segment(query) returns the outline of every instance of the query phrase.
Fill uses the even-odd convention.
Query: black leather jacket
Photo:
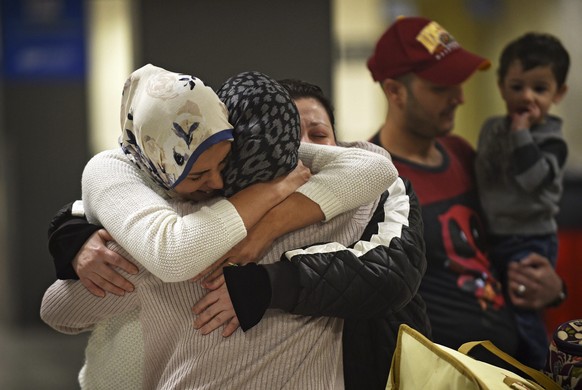
[[[417,291],[426,268],[425,247],[423,236],[423,225],[418,201],[410,183],[404,179],[399,179],[399,185],[394,185],[382,195],[379,204],[358,245],[363,241],[374,244],[374,237],[380,229],[394,229],[389,245],[378,245],[358,256],[349,250],[294,256],[289,259],[283,256],[282,260],[274,264],[224,268],[224,272],[230,294],[242,328],[246,330],[258,323],[266,309],[280,309],[293,314],[313,316],[328,316],[344,318],[343,347],[345,389],[385,389],[400,324],[405,323],[430,337],[430,326],[424,302]],[[408,207],[407,221],[392,220],[391,208]]]

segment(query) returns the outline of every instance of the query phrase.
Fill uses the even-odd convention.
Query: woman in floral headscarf
[[[269,150],[259,142],[258,149],[250,147],[246,153],[229,155],[230,137],[223,107],[197,78],[172,73],[150,65],[134,72],[126,84],[122,108],[122,151],[108,151],[95,156],[86,167],[83,177],[84,204],[88,219],[107,228],[119,245],[111,244],[114,249],[140,263],[140,272],[129,279],[138,286],[136,292],[121,299],[110,295],[100,299],[89,294],[78,281],[58,281],[49,288],[43,301],[42,318],[61,332],[72,333],[93,330],[80,380],[83,387],[100,387],[135,388],[150,387],[161,381],[170,388],[180,388],[173,375],[177,368],[190,379],[203,382],[209,379],[202,375],[192,375],[193,369],[182,365],[203,353],[196,367],[199,373],[214,361],[208,356],[223,359],[233,351],[212,349],[206,355],[188,341],[192,338],[204,343],[192,326],[190,308],[203,293],[199,285],[191,283],[163,283],[163,281],[186,281],[219,258],[241,238],[270,202],[278,202],[289,193],[289,181],[301,181],[302,174],[294,171],[284,179],[254,184],[252,182],[272,179],[275,171],[268,161],[286,162],[288,168],[275,174],[287,172],[298,163],[295,157],[299,126],[296,109],[269,78],[250,71],[226,89],[234,109],[248,103],[236,128],[247,130],[234,133],[235,151],[247,146],[256,146],[248,135],[271,140],[271,153],[257,159],[260,152]],[[329,219],[351,208],[371,202],[397,177],[389,160],[370,153],[305,145],[299,155],[317,175],[299,189],[306,197],[319,204],[320,219]],[[220,171],[225,166],[235,177],[244,177],[243,190],[226,199],[212,195],[223,186]],[[318,334],[317,339],[337,338],[339,333],[313,323],[306,330],[326,329],[327,338]],[[293,332],[263,335],[264,341],[272,343],[276,338]],[[244,359],[230,368],[240,381],[244,373],[238,366]],[[198,203],[167,202],[178,195]],[[202,91],[208,96],[203,99],[185,97]],[[356,196],[346,180],[363,191]],[[253,172],[257,166],[263,166],[267,176]],[[207,337],[207,341],[216,346],[216,336]],[[282,341],[277,348],[289,347]]]

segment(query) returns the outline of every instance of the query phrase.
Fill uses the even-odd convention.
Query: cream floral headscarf
[[[208,87],[199,79],[189,75],[175,73],[149,64],[132,73],[124,85],[121,109],[121,118],[122,133],[119,140],[121,147],[128,157],[137,164],[139,168],[149,173],[157,183],[166,189],[171,189],[184,179],[199,156],[211,146],[225,140],[232,140],[232,126],[228,121],[228,113],[226,108],[212,89]]]

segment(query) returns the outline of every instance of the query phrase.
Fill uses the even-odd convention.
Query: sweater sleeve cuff
[[[300,277],[298,268],[292,263],[285,259],[272,264],[263,265],[267,271],[272,291],[271,297],[270,308],[276,309],[280,309],[287,312],[291,312],[296,307],[299,295],[300,287]]]
[[[513,137],[513,142],[516,148],[525,145],[533,143],[533,137],[531,133],[531,132],[526,129],[518,131],[512,131],[511,134],[512,139]]]
[[[77,218],[68,221],[58,229],[50,236],[49,243],[49,251],[53,257],[57,279],[79,279],[73,268],[71,263],[81,248],[91,235],[101,228],[100,226],[89,224],[85,219]]]
[[[229,295],[241,327],[243,331],[247,331],[259,323],[268,307],[271,297],[271,287],[269,283],[269,278],[264,268],[254,263],[250,263],[244,266],[230,266],[224,267],[223,271]]]
[[[344,211],[342,205],[334,195],[326,188],[317,184],[314,181],[306,183],[296,191],[307,197],[318,205],[324,214],[326,222],[340,214]]]
[[[224,225],[228,231],[228,236],[230,240],[230,248],[247,236],[247,232],[244,223],[233,204],[225,199],[217,202],[210,208],[216,213],[216,217],[224,221]]]

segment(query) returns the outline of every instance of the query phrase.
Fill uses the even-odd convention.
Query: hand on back
[[[73,261],[72,265],[81,282],[92,294],[102,297],[108,292],[117,295],[121,296],[128,292],[133,292],[134,286],[118,271],[122,270],[130,274],[136,274],[139,270],[135,265],[117,253],[107,248],[106,243],[114,240],[105,229],[100,229],[91,236],[80,249]]]

